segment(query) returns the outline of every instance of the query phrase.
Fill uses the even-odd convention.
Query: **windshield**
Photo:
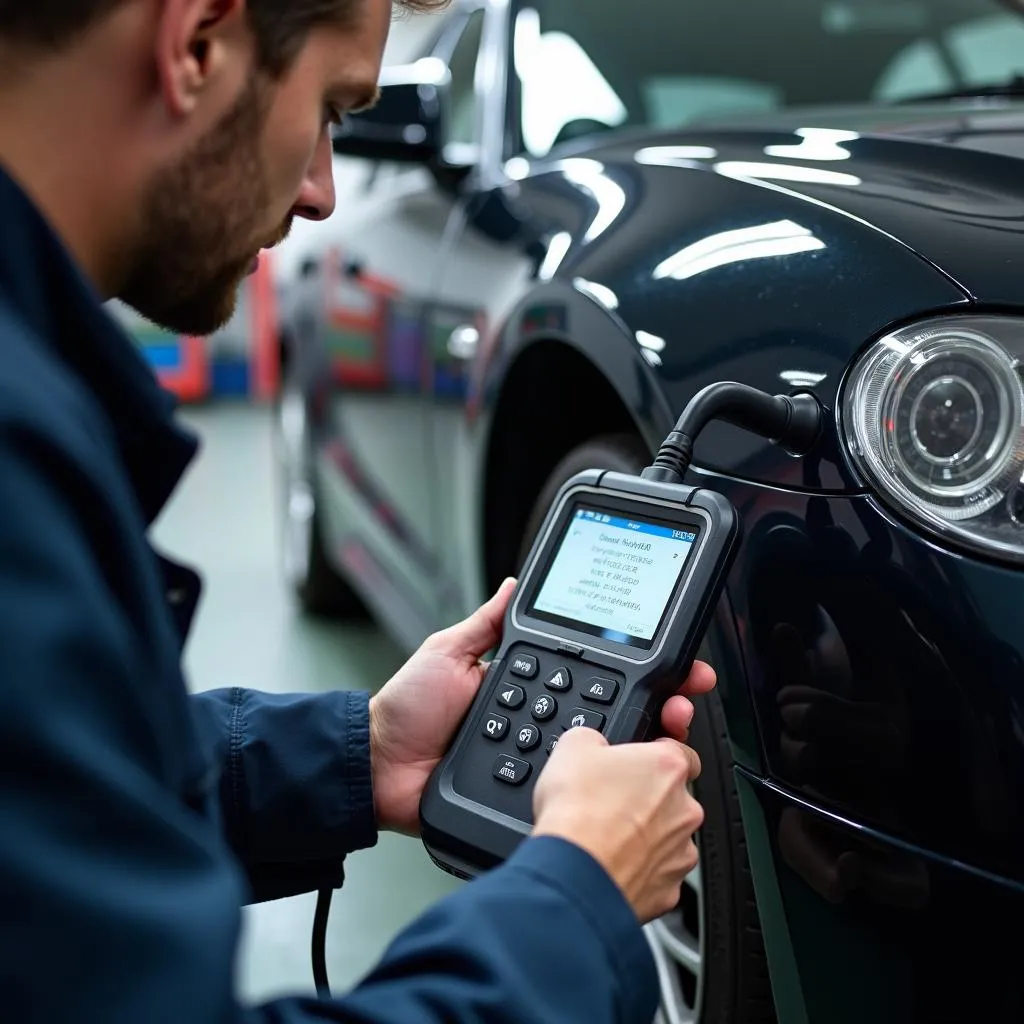
[[[1024,16],[996,0],[520,0],[515,13],[514,52],[522,143],[527,153],[541,157],[559,142],[616,127],[648,126],[669,129],[716,118],[827,104],[891,103],[922,95],[998,85],[1024,72]]]

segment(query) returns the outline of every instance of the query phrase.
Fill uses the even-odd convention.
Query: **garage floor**
[[[319,691],[333,688],[372,689],[381,686],[403,660],[399,651],[374,627],[336,627],[302,620],[281,582],[277,559],[277,521],[271,455],[271,421],[268,411],[229,403],[189,411],[182,417],[200,433],[205,447],[155,531],[155,541],[169,552],[199,567],[205,578],[204,601],[186,653],[187,668],[193,690],[239,685],[273,691]],[[335,895],[328,934],[328,967],[334,992],[351,986],[370,968],[398,929],[458,883],[434,867],[417,841],[386,834],[375,848],[350,857],[345,888]],[[239,966],[239,989],[246,1000],[313,991],[309,947],[315,897],[311,895],[246,909],[246,934]]]

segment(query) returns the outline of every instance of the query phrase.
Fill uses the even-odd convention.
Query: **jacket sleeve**
[[[636,916],[606,872],[585,852],[564,840],[546,837],[526,840],[505,864],[455,892],[422,916],[394,941],[382,960],[360,986],[339,1001],[315,1004],[305,1000],[280,1004],[307,1010],[317,1021],[420,1024],[554,1024],[579,1021],[588,1024],[651,1024],[657,1009],[658,979],[652,955]],[[259,1021],[291,1021],[274,1007]]]
[[[117,543],[117,530],[78,464],[44,441],[0,422],[0,904],[3,914],[0,978],[4,1019],[117,1024],[349,1024],[529,1024],[579,1020],[594,1024],[649,1024],[654,1008],[654,971],[641,930],[617,888],[583,852],[557,840],[528,840],[507,864],[443,901],[398,938],[380,964],[353,992],[333,1000],[285,999],[254,1007],[242,1007],[233,985],[244,883],[215,823],[184,802],[167,780],[183,772],[181,745],[170,741],[190,723],[186,695],[155,686],[153,665],[129,616],[148,613],[113,599],[119,573],[103,572],[92,552],[97,530]]]
[[[191,699],[193,715],[203,748],[220,771],[219,797],[226,838],[247,872],[252,903],[327,887],[341,886],[344,855],[376,844],[377,833],[370,766],[368,694],[340,691],[314,695],[261,693],[237,688],[196,693]]]

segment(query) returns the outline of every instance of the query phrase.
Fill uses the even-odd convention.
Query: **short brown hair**
[[[311,29],[321,24],[343,22],[350,18],[364,0],[247,0],[248,15],[256,40],[260,67],[272,74],[281,74],[296,56]],[[0,40],[19,46],[45,50],[56,50],[72,41],[74,37],[114,11],[124,0],[0,0]],[[428,12],[446,7],[450,0],[394,0],[395,6],[414,12]]]

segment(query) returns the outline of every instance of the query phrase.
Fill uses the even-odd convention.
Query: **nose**
[[[330,217],[336,206],[336,197],[333,174],[332,149],[329,129],[325,129],[322,133],[293,210],[294,215],[313,221],[321,221]]]

